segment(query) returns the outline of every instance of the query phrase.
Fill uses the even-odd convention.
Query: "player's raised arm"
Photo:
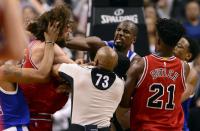
[[[19,60],[23,58],[23,51],[28,42],[26,36],[25,31],[23,26],[22,17],[20,13],[19,2],[18,0],[1,0],[0,3],[1,13],[2,17],[1,17],[3,33],[3,48],[0,52],[0,59],[17,59]]]
[[[99,48],[105,46],[105,43],[98,37],[93,36],[89,37],[86,37],[88,38],[82,37],[75,37],[68,41],[66,41],[66,47],[73,49],[81,50],[86,51],[96,52]]]

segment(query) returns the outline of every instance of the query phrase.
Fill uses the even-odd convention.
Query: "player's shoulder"
[[[146,62],[145,57],[142,57],[140,58],[136,61],[133,63],[131,63],[131,65],[128,71],[128,73],[134,77],[135,77],[135,74],[142,74],[143,70],[144,72]]]
[[[131,61],[131,64],[139,62],[142,58],[140,55],[136,54]]]
[[[145,65],[146,57],[139,57],[141,56],[137,57],[132,63],[131,61],[131,66],[133,66],[139,68],[143,67]]]
[[[30,52],[37,53],[43,53],[44,52],[45,44],[45,43],[38,40],[36,40],[32,41],[28,46],[28,49],[32,51]]]
[[[114,48],[114,40],[109,40],[111,41],[102,41],[104,42],[106,46],[108,46],[112,48]]]

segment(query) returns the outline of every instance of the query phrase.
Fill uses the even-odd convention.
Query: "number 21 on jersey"
[[[153,95],[150,96],[147,101],[147,106],[148,108],[161,109],[165,108],[165,110],[173,110],[175,105],[174,100],[175,86],[174,84],[168,85],[170,86],[165,87],[160,83],[153,83],[149,88],[149,92],[153,92]],[[167,93],[167,103],[164,104],[163,100],[162,99],[162,98],[165,93]],[[165,91],[165,88],[167,88],[167,91]]]

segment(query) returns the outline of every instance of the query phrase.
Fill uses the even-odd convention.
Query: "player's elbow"
[[[45,83],[49,81],[49,74],[45,73],[37,73],[34,78],[36,83]]]

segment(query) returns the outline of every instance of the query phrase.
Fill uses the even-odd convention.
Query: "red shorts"
[[[48,121],[38,120],[31,120],[29,128],[30,131],[52,131],[52,121]]]
[[[31,131],[52,131],[52,123],[53,125],[52,118],[52,114],[44,113],[32,113],[30,114],[31,118],[29,129]]]

